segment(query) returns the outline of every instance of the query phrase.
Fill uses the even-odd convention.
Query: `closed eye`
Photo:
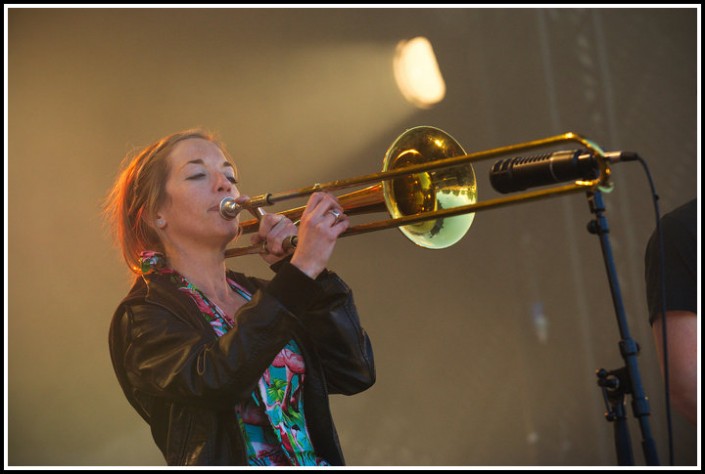
[[[205,174],[203,173],[199,173],[195,175],[190,176],[185,179],[192,180],[193,180],[201,178],[205,176]]]
[[[236,178],[231,176],[227,176],[227,179],[233,184],[237,184],[238,182]]]

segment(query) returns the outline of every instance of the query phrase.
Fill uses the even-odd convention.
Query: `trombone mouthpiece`
[[[220,214],[223,218],[227,220],[231,220],[238,216],[238,214],[242,211],[243,207],[235,201],[235,199],[226,197],[221,201],[219,209]]]

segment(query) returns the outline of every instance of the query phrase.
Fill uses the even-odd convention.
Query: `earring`
[[[155,220],[155,222],[156,226],[161,229],[162,229],[165,227],[166,223],[164,219],[160,217]]]

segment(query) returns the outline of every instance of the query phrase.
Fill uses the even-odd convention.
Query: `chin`
[[[236,226],[233,228],[228,229],[226,233],[225,232],[225,237],[227,240],[226,244],[231,242],[235,239],[240,235],[240,226]]]

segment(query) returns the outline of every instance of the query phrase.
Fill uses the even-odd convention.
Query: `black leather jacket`
[[[304,408],[308,429],[317,454],[333,465],[344,465],[344,460],[328,403],[328,394],[356,394],[368,388],[375,382],[373,354],[368,336],[361,326],[349,287],[334,273],[326,271],[314,282],[291,264],[285,263],[270,282],[231,272],[229,276],[252,292],[254,298],[238,311],[236,328],[218,338],[191,298],[179,291],[163,276],[156,275],[138,279],[113,316],[109,337],[111,357],[118,380],[130,403],[150,426],[153,437],[169,465],[246,465],[246,453],[234,412],[234,406],[251,395],[258,380],[277,354],[291,338],[295,338],[302,349],[305,362]]]

